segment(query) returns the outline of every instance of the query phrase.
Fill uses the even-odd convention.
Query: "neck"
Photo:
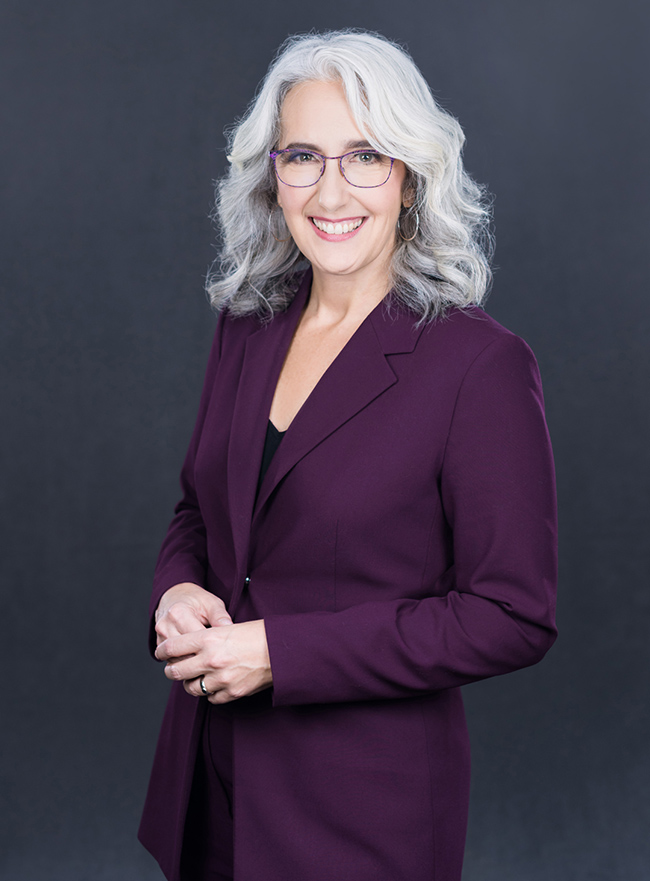
[[[375,279],[364,279],[361,283],[356,279],[350,279],[343,276],[325,276],[314,270],[310,296],[306,311],[306,317],[326,324],[357,323],[363,320],[384,298],[389,290],[388,279],[386,273]]]

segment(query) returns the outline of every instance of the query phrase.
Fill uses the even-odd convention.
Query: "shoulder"
[[[272,335],[283,326],[291,322],[301,310],[308,296],[311,285],[312,272],[310,267],[296,272],[286,279],[286,286],[290,296],[286,308],[274,313],[262,314],[256,313],[238,314],[227,306],[219,313],[219,323],[221,327],[221,333],[225,341],[244,342],[251,336],[261,331]]]
[[[427,324],[418,326],[413,315],[405,312],[395,313],[386,312],[377,315],[376,326],[384,354],[409,352],[413,354],[414,370],[434,383],[444,382],[450,389],[461,384],[468,372],[498,369],[513,372],[537,370],[535,358],[525,341],[499,323],[480,308],[471,307],[465,309],[453,308],[441,317]]]
[[[473,418],[483,409],[490,418],[505,418],[505,413],[510,405],[519,413],[543,411],[543,395],[540,373],[534,354],[526,342],[480,309],[457,310],[439,324],[438,337],[441,347],[445,347],[448,364],[454,359],[456,366],[457,402],[469,403]]]
[[[428,326],[422,336],[423,346],[435,348],[448,362],[455,362],[462,376],[476,372],[493,371],[533,376],[538,380],[538,368],[534,354],[525,341],[479,308],[474,307],[466,309],[454,309],[445,317]]]
[[[218,330],[222,338],[228,340],[234,338],[246,338],[260,330],[265,324],[259,316],[254,314],[242,316],[232,313],[227,306],[219,313],[218,318],[219,326]]]
[[[477,306],[464,309],[453,308],[444,316],[425,326],[422,339],[424,345],[453,347],[456,354],[467,359],[476,358],[485,348],[494,347],[500,350],[516,352],[530,351],[525,341],[502,325]]]

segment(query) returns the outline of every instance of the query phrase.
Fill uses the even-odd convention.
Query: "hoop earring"
[[[419,229],[419,214],[417,210],[413,213],[415,217],[415,230],[413,234],[410,238],[406,238],[402,233],[401,226],[401,218],[398,217],[397,226],[398,235],[402,241],[406,242],[410,242],[414,240],[418,233]],[[404,218],[410,215],[412,216],[411,212],[405,212]]]
[[[274,215],[274,211],[271,211],[268,216],[268,227],[269,233],[274,240],[279,243],[286,243],[292,239],[291,233],[288,238],[278,239],[273,232],[271,224],[272,224],[272,219]]]

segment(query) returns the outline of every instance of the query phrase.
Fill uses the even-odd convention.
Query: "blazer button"
[[[244,580],[244,584],[247,588],[250,583],[251,579],[250,576],[247,575]]]

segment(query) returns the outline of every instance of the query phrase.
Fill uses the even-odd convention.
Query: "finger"
[[[239,696],[232,695],[225,687],[210,694],[207,699],[210,704],[219,705],[232,702],[239,699]]]
[[[199,630],[204,629],[205,624],[197,614],[195,610],[187,604],[178,602],[173,604],[158,620],[155,627],[156,633],[164,640],[172,637]]]
[[[194,656],[188,655],[177,658],[169,659],[168,664],[174,664],[181,661],[184,661],[189,658]]]
[[[185,655],[185,657],[179,658],[173,658],[165,664],[163,671],[164,675],[173,682],[183,681],[183,677],[178,675],[178,665],[181,661],[185,661],[194,656],[190,655]]]
[[[215,627],[233,624],[232,619],[221,600],[215,597],[215,602],[208,612],[208,619],[211,626]]]
[[[189,680],[185,680],[183,684],[184,690],[190,695],[194,697],[209,697],[213,693],[210,688],[209,684],[206,680],[205,675]],[[201,686],[202,679],[204,683],[206,691],[204,692]]]
[[[167,637],[157,634],[156,647],[161,645],[169,639],[185,635],[182,633],[175,633],[171,634]]]
[[[205,697],[213,704],[229,702],[237,699],[243,695],[234,695],[227,686],[220,684],[216,686],[212,684],[208,673],[193,679],[185,680],[183,683],[184,690],[193,697]],[[206,691],[201,688],[201,679],[203,681]]]
[[[205,661],[201,660],[198,656],[194,655],[181,658],[174,658],[169,660],[164,669],[165,676],[172,681],[187,681],[196,680],[206,672]]]
[[[212,703],[224,703],[239,699],[244,693],[237,690],[236,682],[238,678],[232,676],[229,671],[208,671],[199,676],[186,679],[183,683],[184,690],[193,697],[205,697]],[[202,681],[205,691],[201,686]]]
[[[196,654],[203,647],[205,634],[208,632],[205,628],[200,629],[202,630],[173,636],[160,643],[156,649],[155,656],[158,660],[162,660],[166,661]]]

